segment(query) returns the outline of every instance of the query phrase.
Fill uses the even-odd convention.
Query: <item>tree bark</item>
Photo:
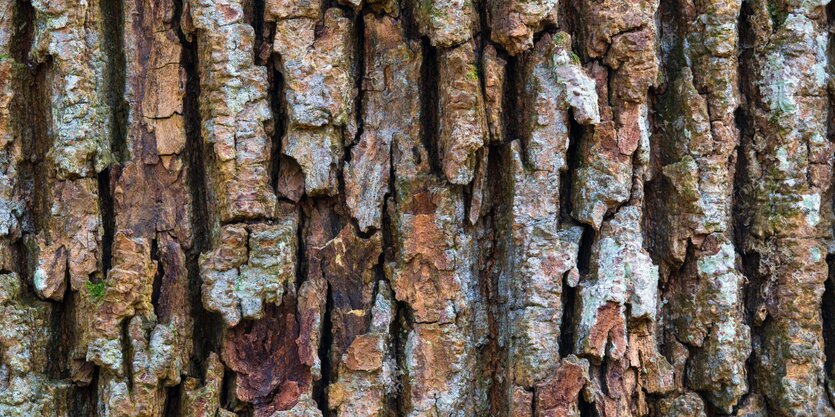
[[[0,417],[44,416],[173,417],[472,417],[713,417],[835,417],[835,256],[833,178],[835,7],[822,0],[0,0]]]

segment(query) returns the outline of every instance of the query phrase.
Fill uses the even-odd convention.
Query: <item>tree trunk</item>
[[[835,247],[832,185],[835,45],[835,7],[822,0],[0,0],[0,416],[220,417],[363,416],[449,417],[644,416],[835,417]]]

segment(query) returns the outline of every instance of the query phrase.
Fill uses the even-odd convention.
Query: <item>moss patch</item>
[[[85,285],[86,287],[87,293],[90,299],[97,302],[103,300],[106,290],[106,286],[104,282],[95,283],[88,280]]]
[[[466,75],[467,79],[471,81],[478,81],[479,77],[478,70],[476,66],[474,65],[470,65]]]

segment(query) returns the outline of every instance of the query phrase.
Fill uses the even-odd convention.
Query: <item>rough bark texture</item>
[[[832,190],[835,125],[835,5],[818,0],[0,0],[0,417],[220,417],[639,417],[835,417],[835,202]]]

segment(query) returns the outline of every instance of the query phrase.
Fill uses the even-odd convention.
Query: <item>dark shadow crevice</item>
[[[423,54],[421,67],[420,94],[421,109],[420,118],[421,127],[420,132],[421,141],[427,152],[432,173],[441,178],[445,178],[441,166],[438,146],[439,134],[439,83],[438,50],[430,44],[429,39],[425,37],[421,39],[422,45],[421,49]]]
[[[193,336],[201,343],[194,343],[189,374],[198,375],[206,366],[206,360],[211,353],[219,351],[224,325],[219,314],[207,311],[203,308],[201,296],[201,286],[202,280],[199,273],[198,259],[200,254],[210,248],[210,221],[208,208],[207,183],[204,162],[204,145],[201,130],[201,119],[199,106],[200,88],[198,67],[199,61],[196,41],[189,39],[180,27],[183,18],[184,0],[174,0],[175,11],[172,26],[176,31],[182,47],[181,64],[185,74],[185,94],[183,100],[183,113],[186,135],[186,156],[189,187],[192,199],[192,210],[191,217],[193,238],[192,247],[188,250],[186,262],[187,266],[191,309],[190,314],[194,320]]]

